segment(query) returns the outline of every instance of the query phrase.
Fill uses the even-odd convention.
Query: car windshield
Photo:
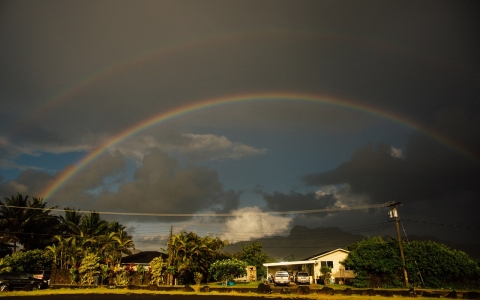
[[[308,273],[302,272],[300,272],[296,275],[299,276],[309,276]]]

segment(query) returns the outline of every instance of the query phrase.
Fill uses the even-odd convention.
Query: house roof
[[[121,262],[122,264],[129,263],[146,264],[150,263],[153,259],[160,256],[164,259],[165,259],[169,256],[167,254],[157,251],[143,251],[132,255],[123,257],[121,258]]]
[[[306,260],[302,261],[290,261],[286,262],[268,263],[264,263],[263,266],[269,267],[273,266],[277,266],[294,265],[311,264],[313,264],[317,261],[311,260]]]
[[[338,248],[336,249],[323,252],[320,253],[306,258],[303,260],[317,260],[322,257],[338,251],[346,252],[348,255],[349,251],[341,248]]]
[[[6,243],[0,242],[0,248],[12,248],[15,246]]]

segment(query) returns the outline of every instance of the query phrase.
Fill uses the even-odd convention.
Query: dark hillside
[[[348,245],[359,241],[367,237],[359,234],[353,234],[336,227],[330,227],[308,228],[304,226],[296,226],[291,229],[289,236],[277,236],[258,239],[261,244],[272,260],[276,261],[287,260],[302,260],[313,255],[338,248],[344,248]],[[408,236],[408,240],[427,241],[431,241],[449,246],[450,248],[466,252],[472,259],[480,260],[480,245],[474,244],[460,244],[441,240],[437,238],[429,236],[413,236]],[[246,241],[232,244],[224,248],[224,251],[231,253],[239,252],[241,249],[240,245],[245,244],[250,242]]]
[[[264,249],[269,255],[272,260],[281,260],[289,255],[288,260],[293,260],[291,255],[295,260],[301,260],[307,257],[326,251],[338,248],[343,248],[349,244],[362,240],[364,236],[347,232],[335,227],[321,227],[313,229],[302,226],[296,226],[291,229],[289,236],[285,237],[281,236],[277,236],[268,238],[263,238],[256,240],[261,243]],[[223,248],[227,252],[234,253],[241,250],[240,245],[249,242],[239,242]]]

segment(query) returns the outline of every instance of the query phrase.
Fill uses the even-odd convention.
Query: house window
[[[333,268],[333,261],[321,261],[321,267],[326,267]]]

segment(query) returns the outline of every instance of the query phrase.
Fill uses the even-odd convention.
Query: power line
[[[75,210],[51,208],[27,207],[4,205],[0,205],[7,208],[12,208],[51,211],[63,212],[67,211],[83,213],[90,213],[94,212],[99,214],[108,215],[142,216],[165,217],[234,217],[239,215],[232,213],[195,213],[179,214],[157,213],[138,213],[120,212],[116,212],[106,211],[100,212],[89,210]],[[283,211],[260,212],[256,213],[252,212],[251,215],[262,215],[267,214],[278,215],[301,214],[319,213],[330,212],[334,212],[356,210],[385,207],[388,204],[377,204],[373,205],[368,205],[349,207],[343,207],[307,210]]]

